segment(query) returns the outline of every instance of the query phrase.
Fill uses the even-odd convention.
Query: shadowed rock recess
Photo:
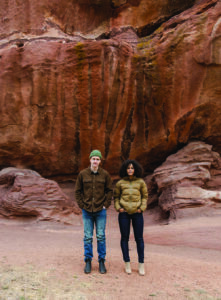
[[[142,163],[146,172],[151,172],[165,160],[167,156],[175,152],[193,139],[203,141],[213,146],[214,151],[221,153],[221,56],[220,52],[221,40],[221,2],[213,0],[192,1],[170,0],[112,0],[108,1],[92,0],[61,0],[31,0],[15,1],[6,0],[1,3],[0,12],[0,162],[1,168],[10,167],[27,168],[35,170],[44,176],[72,176],[88,165],[88,155],[92,148],[99,148],[104,156],[104,167],[113,175],[117,174],[122,160],[133,157]]]

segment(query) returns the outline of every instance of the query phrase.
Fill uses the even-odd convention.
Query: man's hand
[[[122,208],[120,208],[119,211],[121,213],[126,211]]]

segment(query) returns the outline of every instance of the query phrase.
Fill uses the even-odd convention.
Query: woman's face
[[[127,168],[127,172],[128,176],[133,176],[134,172],[134,168],[132,164],[129,164]]]

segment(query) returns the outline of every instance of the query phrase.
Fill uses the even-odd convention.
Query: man
[[[110,206],[113,192],[112,185],[112,181],[108,172],[99,167],[102,157],[100,150],[93,150],[90,154],[90,166],[80,172],[77,178],[75,190],[75,197],[79,207],[82,209],[82,213],[84,228],[84,247],[85,265],[84,272],[87,274],[91,272],[91,263],[93,256],[93,230],[95,225],[96,229],[97,247],[99,266],[99,272],[102,274],[106,273],[105,261],[106,253],[106,239],[105,235],[106,219],[106,209]]]

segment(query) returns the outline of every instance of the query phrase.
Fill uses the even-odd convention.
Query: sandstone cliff
[[[77,174],[80,169],[88,165],[88,153],[94,148],[99,148],[104,156],[104,166],[113,174],[117,173],[122,160],[128,157],[138,159],[143,165],[146,172],[153,170],[171,154],[193,139],[204,141],[214,146],[215,151],[221,153],[221,56],[220,52],[221,40],[221,2],[216,0],[188,1],[169,1],[122,0],[102,1],[98,0],[32,1],[16,1],[4,0],[0,8],[0,136],[0,168],[12,166],[30,168],[39,172],[45,176]]]

